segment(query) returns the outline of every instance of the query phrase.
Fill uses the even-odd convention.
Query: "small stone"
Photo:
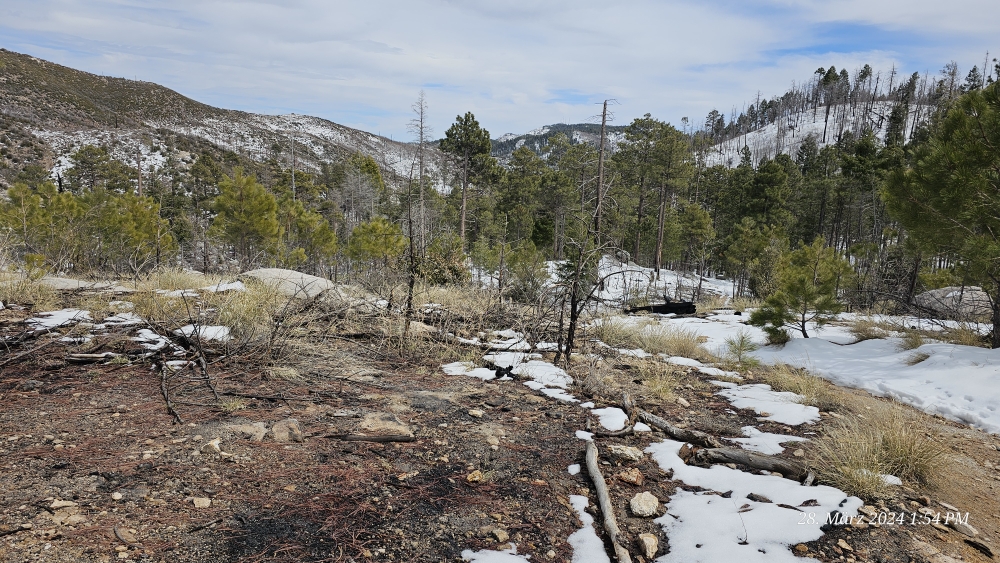
[[[481,482],[484,477],[483,473],[479,470],[476,470],[467,475],[466,480],[469,482]]]
[[[33,524],[29,522],[27,523],[23,523],[19,526],[23,529],[28,530],[33,528]]]
[[[689,402],[685,399],[682,397],[678,396],[676,399],[676,403],[681,406],[685,408],[689,408],[691,406]]]
[[[953,512],[959,512],[959,509],[954,506],[942,501],[939,501],[939,504],[943,507]]]
[[[241,433],[248,436],[253,442],[261,442],[267,433],[268,429],[265,423],[261,422],[254,422],[256,423],[228,425],[226,428],[231,431]]]
[[[124,495],[120,492],[115,491],[117,492],[113,492],[111,496],[113,500],[118,501],[122,500]]]
[[[494,446],[498,446],[500,443],[500,439],[494,436],[487,436],[486,441],[489,445]]]
[[[630,501],[629,505],[631,510],[636,516],[643,517],[649,517],[657,515],[659,511],[659,500],[651,492],[645,491],[635,495]]]
[[[554,559],[556,555],[556,553],[554,550],[550,550],[546,553],[546,557],[550,559]]]
[[[123,541],[129,544],[136,544],[139,542],[135,536],[130,530],[122,528],[116,528],[116,536]]]
[[[641,486],[644,481],[644,477],[638,469],[633,467],[625,470],[617,475],[617,478],[622,481],[634,485]]]
[[[49,507],[52,509],[56,509],[72,507],[78,506],[76,502],[70,501],[58,500],[54,500]]]
[[[293,418],[289,418],[276,422],[272,427],[271,432],[273,437],[276,442],[285,443],[292,441],[299,442],[303,442],[303,434],[301,429],[297,420]]]
[[[979,535],[979,531],[975,528],[967,523],[955,520],[949,520],[948,526],[965,535],[970,537],[974,537]]]
[[[796,449],[793,453],[793,456],[798,457],[802,457],[806,454],[805,453],[803,449],[799,448],[800,449]]]
[[[191,500],[196,508],[207,508],[211,506],[211,499],[203,497],[193,497]]]
[[[809,551],[809,547],[804,544],[800,543],[795,546],[795,550],[801,553],[805,553]]]
[[[128,547],[123,545],[119,545],[115,547],[115,550],[119,552],[127,551]]]
[[[283,491],[284,490],[288,492],[295,492],[296,488],[296,485],[292,484],[293,485],[290,485],[283,487]]]
[[[629,461],[634,462],[643,459],[644,455],[642,450],[631,446],[613,445],[609,445],[607,449],[609,456],[618,461]]]
[[[845,540],[841,538],[842,539],[838,539],[837,546],[845,550],[849,551],[853,551],[853,549]]]
[[[221,446],[220,448],[221,438],[215,438],[205,444],[201,448],[201,452],[206,453],[221,453]]]
[[[505,543],[509,540],[509,536],[508,532],[500,528],[495,528],[497,529],[493,529],[491,533],[498,543]]]
[[[476,418],[482,418],[485,412],[479,409],[470,409],[468,412],[469,415]]]
[[[644,533],[638,536],[639,546],[647,559],[652,560],[655,556],[658,550],[658,539],[654,534]]]
[[[120,551],[117,555],[119,559],[128,559],[130,556],[128,552],[126,551]]]

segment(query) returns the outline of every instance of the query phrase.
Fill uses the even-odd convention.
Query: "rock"
[[[39,280],[39,284],[59,291],[97,291],[119,293],[130,293],[135,291],[129,288],[120,286],[106,282],[95,282],[85,281],[68,278],[53,277],[45,276]]]
[[[113,500],[118,501],[122,500],[124,495],[120,492],[115,491],[117,492],[113,492],[111,496]]]
[[[768,497],[754,493],[749,493],[746,498],[752,501],[762,503],[773,503]]]
[[[952,505],[942,501],[938,501],[940,505],[948,510],[956,513],[960,512],[958,508],[957,508]]]
[[[845,540],[841,538],[842,539],[838,539],[837,546],[845,550],[849,551],[853,551],[853,549]]]
[[[981,288],[974,286],[961,287],[955,286],[950,286],[921,293],[914,297],[914,301],[918,306],[926,308],[951,318],[960,319],[966,319],[977,316],[987,316],[991,314],[990,300],[988,295]]]
[[[439,330],[432,326],[419,321],[411,321],[409,327],[410,334],[436,334]]]
[[[629,505],[631,510],[636,516],[643,517],[649,517],[658,515],[659,509],[659,500],[651,492],[645,491],[635,495],[630,501]]]
[[[970,537],[974,537],[979,535],[979,531],[977,529],[965,522],[954,520],[949,520],[947,525],[957,531],[965,535]]]
[[[413,436],[411,428],[400,421],[394,413],[378,412],[365,414],[359,427],[367,433],[387,435],[402,435]]]
[[[274,423],[271,429],[272,436],[276,442],[285,443],[292,441],[299,442],[303,442],[303,434],[301,429],[297,420],[293,418],[289,418]]]
[[[804,457],[805,453],[803,449],[799,448],[800,449],[796,449],[793,453],[793,456],[798,457]]]
[[[805,553],[809,551],[809,547],[804,544],[800,543],[795,546],[795,550],[801,553]]]
[[[191,500],[193,504],[196,508],[206,508],[210,507],[212,502],[211,499],[203,497],[192,497]]]
[[[685,399],[682,397],[678,396],[676,399],[676,403],[681,406],[685,408],[689,408],[691,406],[689,402]]]
[[[498,543],[505,543],[509,541],[509,536],[508,532],[500,528],[495,528],[497,529],[493,529],[491,533]]]
[[[987,556],[991,558],[994,556],[992,549],[989,545],[981,541],[973,539],[965,538],[964,541],[969,545],[982,553]]]
[[[479,409],[470,409],[468,412],[469,415],[476,418],[482,418],[485,412]]]
[[[56,499],[51,503],[50,508],[53,509],[57,509],[71,507],[76,507],[77,503],[70,501],[60,500]]]
[[[257,422],[253,423],[228,425],[225,429],[235,432],[241,433],[247,435],[253,442],[261,442],[268,431],[266,424],[262,422]]]
[[[658,550],[658,538],[654,534],[644,533],[638,535],[638,541],[640,549],[648,560],[653,560]]]
[[[221,439],[219,438],[214,438],[208,442],[203,445],[200,449],[202,453],[221,453],[221,445],[220,447]]]
[[[494,446],[499,446],[500,442],[499,438],[495,436],[486,436],[486,441],[489,445]]]
[[[644,455],[642,451],[637,448],[631,446],[613,445],[609,445],[607,448],[608,455],[613,459],[620,461],[629,461],[634,462],[643,459]]]
[[[325,292],[333,291],[338,287],[333,282],[324,278],[286,269],[274,268],[262,268],[242,273],[237,277],[241,281],[253,280],[273,287],[278,291],[288,297],[296,297],[302,299],[310,299],[316,297]]]
[[[546,557],[549,559],[553,559],[556,557],[556,553],[554,550],[550,550],[546,553]]]
[[[638,469],[633,467],[625,470],[617,475],[617,478],[622,481],[634,485],[641,486],[644,481],[644,477]]]
[[[116,527],[114,530],[116,536],[121,540],[128,544],[137,544],[138,541],[133,532],[127,529],[119,527]]]
[[[479,470],[476,470],[467,475],[466,480],[469,482],[481,482],[484,477],[483,473]]]

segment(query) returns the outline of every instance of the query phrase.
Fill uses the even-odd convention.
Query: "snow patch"
[[[769,385],[763,384],[750,384],[738,386],[732,383],[712,380],[711,383],[726,388],[717,394],[726,398],[734,407],[744,409],[751,409],[758,413],[763,420],[768,420],[792,426],[819,421],[819,408],[812,406],[804,405],[799,402],[805,397],[795,393],[773,391]]]
[[[589,498],[579,495],[570,495],[569,499],[583,526],[568,537],[567,541],[573,549],[572,563],[610,563],[603,542],[594,529],[594,518],[585,510],[589,504]]]

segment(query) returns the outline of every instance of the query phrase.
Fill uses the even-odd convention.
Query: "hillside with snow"
[[[183,151],[169,151],[166,138],[177,135],[258,161],[277,157],[290,166],[293,142],[296,165],[306,171],[318,171],[323,163],[357,152],[373,156],[389,178],[407,178],[413,165],[415,146],[348,127],[317,117],[294,114],[267,115],[217,108],[198,102],[157,84],[96,75],[72,69],[29,56],[0,49],[0,128],[13,147],[30,147],[30,151],[0,156],[0,185],[8,183],[22,167],[33,164],[41,165],[57,174],[65,168],[70,154],[85,144],[105,145],[115,158],[134,165],[139,159],[144,170],[162,168],[169,157],[183,163],[191,157]],[[440,167],[440,153],[432,146],[427,164],[434,174]]]

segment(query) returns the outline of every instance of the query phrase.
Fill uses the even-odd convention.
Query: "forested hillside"
[[[271,264],[301,269],[331,278],[394,280],[416,275],[435,283],[453,283],[486,277],[514,299],[537,300],[549,275],[548,260],[590,265],[601,255],[614,255],[639,265],[733,279],[735,296],[768,297],[778,291],[791,251],[819,241],[852,267],[835,281],[837,296],[851,307],[867,310],[906,307],[920,290],[948,285],[991,285],[991,267],[971,268],[970,241],[913,234],[928,222],[913,210],[906,182],[924,182],[912,169],[922,151],[938,151],[937,139],[949,133],[950,116],[995,111],[996,82],[975,68],[961,81],[957,65],[949,64],[938,79],[873,71],[868,65],[852,73],[830,67],[782,96],[754,102],[729,119],[713,110],[701,130],[682,129],[647,114],[614,132],[574,138],[553,129],[493,141],[471,113],[459,117],[440,142],[427,138],[423,98],[414,106],[413,139],[391,164],[369,145],[341,142],[339,152],[312,142],[326,134],[308,129],[313,117],[296,122],[302,137],[293,144],[261,145],[268,137],[240,137],[254,142],[239,146],[204,131],[220,121],[245,128],[256,122],[264,130],[289,117],[256,116],[209,108],[160,87],[87,75],[3,51],[4,164],[21,162],[1,211],[5,245],[16,263],[55,272],[101,270],[136,276],[159,266],[176,265],[216,272]],[[125,122],[144,125],[157,136],[138,137],[144,156],[122,158],[114,137]],[[978,150],[993,132],[956,138],[957,147]],[[73,150],[55,160],[59,139],[77,135]],[[140,106],[129,105],[131,88],[145,88]],[[199,116],[182,127],[170,125],[178,115]],[[984,189],[996,181],[970,173]],[[500,162],[497,158],[512,142],[519,146]],[[19,141],[14,124],[30,132]]]

